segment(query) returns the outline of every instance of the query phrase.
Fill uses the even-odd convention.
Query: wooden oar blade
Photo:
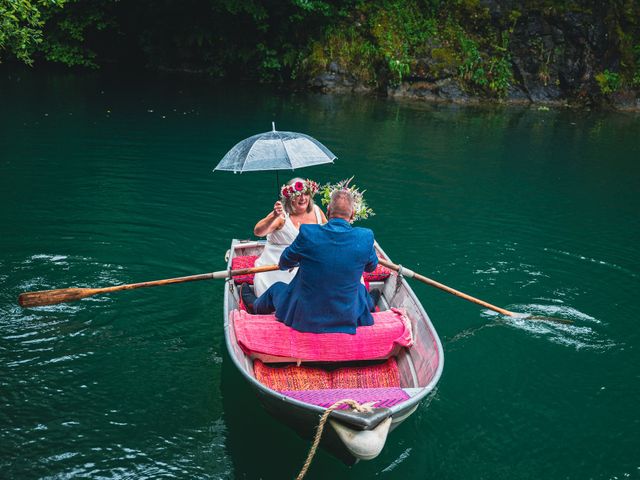
[[[94,294],[96,289],[82,288],[67,288],[65,289],[49,290],[30,292],[21,293],[18,298],[19,304],[24,308],[44,306],[76,301]]]

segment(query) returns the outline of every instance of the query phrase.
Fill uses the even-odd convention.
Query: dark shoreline
[[[609,97],[599,96],[578,100],[570,97],[543,100],[529,98],[526,93],[516,87],[512,87],[510,94],[504,98],[496,98],[477,95],[464,91],[457,86],[452,91],[441,89],[437,82],[402,82],[398,87],[391,87],[382,92],[362,85],[342,85],[331,83],[318,86],[317,80],[309,90],[316,91],[326,94],[345,94],[378,96],[384,98],[401,99],[434,104],[448,104],[476,106],[494,106],[505,105],[531,107],[554,108],[562,108],[587,111],[594,110],[640,113],[640,99],[630,90],[617,92]]]
[[[634,92],[630,90],[618,92],[608,97],[600,96],[589,97],[580,101],[569,97],[550,100],[533,100],[517,86],[511,86],[510,95],[504,98],[497,98],[479,95],[464,91],[457,85],[451,88],[442,88],[442,82],[406,81],[395,87],[389,87],[384,90],[373,88],[328,72],[320,76],[325,80],[320,83],[317,77],[307,82],[270,83],[242,77],[213,77],[203,70],[188,68],[157,67],[153,68],[133,68],[123,71],[118,64],[109,64],[98,70],[89,70],[81,68],[72,68],[46,63],[31,67],[19,63],[5,62],[3,76],[19,81],[23,75],[31,76],[39,73],[86,77],[102,76],[119,84],[128,77],[132,79],[151,76],[163,77],[178,81],[191,80],[218,88],[223,88],[227,84],[244,84],[247,88],[256,87],[263,88],[283,93],[314,93],[324,95],[349,96],[364,96],[434,105],[451,105],[481,107],[494,107],[509,106],[529,108],[548,109],[566,109],[578,111],[613,111],[629,113],[640,113],[640,98],[636,98]],[[450,87],[456,81],[452,79],[446,84]]]

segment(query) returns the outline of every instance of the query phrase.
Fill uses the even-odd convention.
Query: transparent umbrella
[[[251,171],[284,170],[293,170],[309,166],[331,163],[337,158],[331,151],[318,141],[307,135],[294,132],[276,131],[274,122],[272,125],[272,131],[258,134],[241,141],[232,148],[215,167],[214,171],[232,171],[236,173]]]

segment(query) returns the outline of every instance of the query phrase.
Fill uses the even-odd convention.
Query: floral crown
[[[353,221],[362,220],[374,215],[376,215],[369,206],[364,198],[364,193],[366,190],[361,191],[354,185],[348,186],[354,177],[352,176],[351,178],[340,181],[335,184],[325,184],[322,188],[322,205],[326,207],[330,203],[332,194],[338,190],[344,190],[350,193],[354,201],[354,217]]]
[[[298,181],[292,184],[288,185],[283,185],[280,192],[282,200],[290,199],[303,194],[307,194],[311,196],[315,195],[318,191],[319,187],[318,183],[309,179],[302,181]]]

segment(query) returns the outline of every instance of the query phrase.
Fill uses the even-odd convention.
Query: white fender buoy
[[[390,417],[383,421],[372,430],[356,430],[348,427],[337,421],[330,419],[329,422],[351,454],[358,459],[369,460],[377,457],[384,447],[389,430],[393,419]]]

